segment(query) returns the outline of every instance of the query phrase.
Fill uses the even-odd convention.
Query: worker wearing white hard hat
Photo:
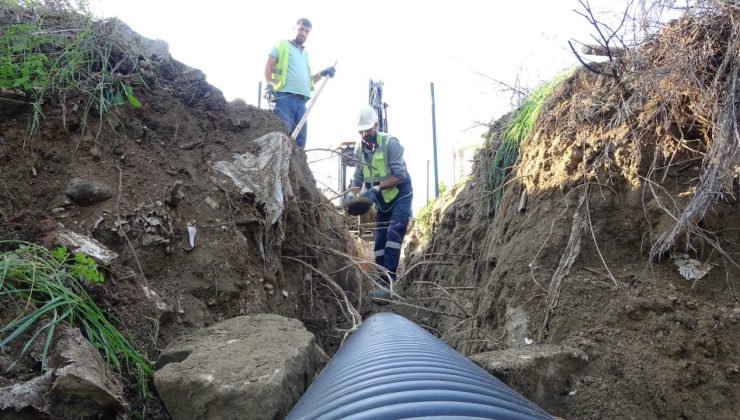
[[[361,139],[356,145],[354,155],[357,162],[350,192],[356,195],[364,188],[362,195],[376,204],[376,222],[374,251],[376,264],[386,269],[379,278],[379,284],[384,287],[371,290],[371,296],[375,298],[390,298],[400,257],[401,248],[411,214],[413,188],[403,155],[404,149],[396,137],[378,131],[378,116],[375,109],[369,105],[363,105],[355,124]]]
[[[372,106],[368,105],[364,105],[360,110],[357,126],[357,130],[360,131],[368,130],[374,127],[378,122],[378,118],[377,114],[375,110]]]

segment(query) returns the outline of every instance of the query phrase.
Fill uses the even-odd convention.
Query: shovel
[[[363,215],[368,212],[373,203],[370,199],[362,196],[359,196],[354,198],[350,199],[345,202],[348,214],[355,216],[359,216]]]
[[[330,77],[325,77],[321,82],[321,84],[318,89],[315,96],[313,97],[309,106],[299,122],[296,126],[291,135],[292,139],[295,140],[300,132],[302,128],[305,124],[308,116],[326,84],[329,78]],[[335,61],[333,66],[336,67],[339,60]]]

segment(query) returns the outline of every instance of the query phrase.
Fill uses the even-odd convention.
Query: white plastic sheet
[[[258,147],[258,153],[233,154],[233,161],[218,161],[212,166],[215,170],[229,177],[240,190],[241,194],[254,195],[256,203],[264,205],[270,226],[279,221],[284,209],[285,197],[292,197],[293,194],[288,177],[290,156],[292,151],[292,140],[282,132],[271,132],[253,141]]]

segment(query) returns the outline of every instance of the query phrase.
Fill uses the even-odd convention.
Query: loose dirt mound
[[[339,342],[338,328],[349,328],[336,291],[319,273],[334,273],[332,279],[351,292],[353,287],[346,279],[358,276],[340,255],[354,248],[340,218],[317,190],[302,150],[289,150],[289,184],[294,195],[285,197],[285,209],[275,224],[270,223],[266,207],[252,194],[243,194],[212,167],[218,161],[232,161],[234,154],[262,152],[253,140],[265,134],[282,130],[282,124],[270,113],[238,101],[227,103],[219,90],[206,83],[204,74],[169,57],[165,45],[141,38],[119,21],[90,22],[79,15],[0,8],[0,21],[7,35],[12,28],[28,41],[36,33],[49,34],[35,52],[57,59],[73,40],[89,60],[72,78],[72,87],[47,86],[40,100],[19,87],[0,90],[0,240],[47,241],[60,226],[93,237],[121,256],[106,272],[106,282],[90,286],[90,292],[101,307],[121,322],[117,325],[133,336],[135,344],[152,359],[172,339],[215,322],[242,314],[269,312],[299,319],[318,335],[320,344],[330,353]],[[65,193],[72,178],[103,184],[113,196],[93,205],[76,205]],[[39,375],[35,352],[20,359],[11,371],[0,371],[0,387]],[[1,353],[3,369],[11,364],[25,340],[19,339]],[[135,413],[143,413],[135,385],[129,383],[128,399]],[[3,325],[19,314],[5,303],[0,305],[0,319]],[[150,400],[146,417],[165,417],[155,400]],[[189,251],[188,225],[196,227],[195,247]],[[43,115],[34,122],[34,101]],[[74,35],[88,31],[89,39]],[[15,245],[4,243],[4,251]]]
[[[569,418],[736,418],[740,399],[738,355],[740,310],[736,292],[740,246],[740,210],[737,200],[740,163],[737,101],[740,96],[740,28],[737,24],[740,10],[734,2],[715,2],[713,8],[671,23],[658,36],[616,62],[594,66],[600,74],[581,68],[557,87],[540,109],[539,117],[519,149],[519,160],[504,182],[493,183],[498,157],[511,145],[500,140],[508,122],[498,122],[488,146],[477,155],[473,177],[452,204],[440,210],[437,229],[419,260],[408,262],[403,284],[406,294],[428,303],[435,312],[428,323],[446,340],[466,354],[540,343],[559,344],[585,350],[590,362],[571,372],[567,387],[552,401],[539,401],[551,413]],[[686,270],[692,263],[709,273],[699,279],[688,280],[679,273],[678,263]],[[521,389],[534,399],[535,389]]]

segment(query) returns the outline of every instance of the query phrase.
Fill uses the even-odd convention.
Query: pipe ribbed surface
[[[411,321],[393,313],[379,313],[365,320],[362,326],[350,336],[343,346],[334,356],[285,419],[407,419],[420,418],[471,419],[553,419],[548,414],[452,348]]]

